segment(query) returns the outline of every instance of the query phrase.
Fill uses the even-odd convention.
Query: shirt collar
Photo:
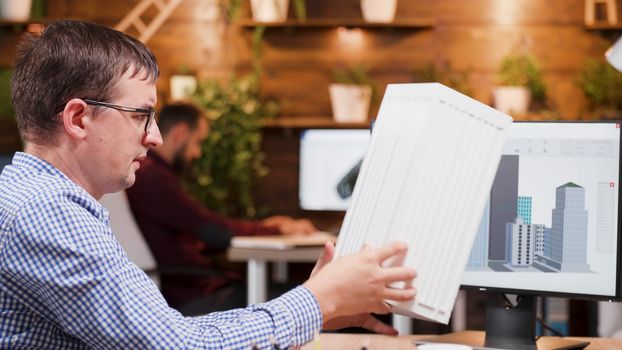
[[[32,172],[46,174],[56,177],[60,177],[64,181],[71,183],[75,190],[81,193],[87,198],[88,198],[94,207],[96,215],[102,220],[109,222],[109,215],[108,210],[83,188],[74,182],[61,171],[48,162],[34,155],[22,152],[16,152],[13,157],[12,161],[12,165],[29,170]]]
[[[34,155],[22,152],[16,152],[12,160],[12,164],[20,168],[26,168],[39,173],[45,173],[56,176],[60,176],[67,180],[71,181],[63,172],[58,169],[48,162],[35,156]]]

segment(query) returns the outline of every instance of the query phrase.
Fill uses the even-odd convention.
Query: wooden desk
[[[256,248],[243,248],[231,247],[228,252],[228,258],[230,261],[247,262],[247,300],[248,304],[255,304],[267,301],[267,267],[268,262],[307,262],[312,263],[316,261],[324,247],[313,247],[278,249]]]
[[[267,301],[267,283],[268,285],[267,268],[269,262],[315,262],[323,250],[323,247],[295,247],[284,249],[252,248],[245,248],[231,247],[228,251],[228,260],[238,262],[247,262],[247,301],[248,305],[260,303]],[[393,315],[393,326],[402,334],[407,334],[411,333],[411,319],[400,315]]]
[[[414,339],[415,341],[432,337],[429,335],[406,335],[394,337],[378,335],[356,334],[321,334],[319,342],[319,346],[313,342],[302,347],[303,350],[316,350],[320,349],[324,350],[339,349],[350,350],[348,349],[359,350],[364,346],[369,350],[397,350],[404,349],[413,350],[417,348],[412,343]],[[590,345],[584,349],[588,350],[605,350],[622,349],[622,339],[596,338],[580,338],[570,337],[566,339],[574,340],[589,341]],[[538,340],[538,350],[544,350],[548,349],[547,345],[559,338],[553,337],[543,337]],[[459,332],[464,335],[466,339],[478,338],[483,340],[484,332],[474,331]]]

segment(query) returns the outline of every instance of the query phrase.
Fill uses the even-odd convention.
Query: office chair
[[[160,288],[161,286],[160,277],[163,274],[214,277],[223,277],[222,273],[218,271],[205,270],[201,268],[193,266],[158,266],[158,265],[148,245],[133,216],[125,191],[121,191],[111,194],[107,194],[101,198],[100,203],[108,209],[111,221],[112,231],[131,261],[144,271],[154,282]]]
[[[160,281],[156,261],[149,247],[134,218],[130,208],[126,193],[123,190],[118,192],[106,195],[101,198],[100,203],[109,210],[112,230],[131,261],[144,271],[154,282],[160,288]]]

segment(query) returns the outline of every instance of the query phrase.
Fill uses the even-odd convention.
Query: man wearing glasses
[[[149,149],[159,146],[163,142],[152,111],[156,103],[155,81],[159,73],[155,57],[141,42],[114,30],[86,22],[62,21],[48,26],[39,37],[30,36],[20,44],[12,81],[12,99],[21,136],[25,144],[25,152],[18,152],[0,176],[0,349],[249,349],[253,344],[263,349],[272,348],[272,342],[284,349],[307,342],[321,329],[359,325],[389,334],[391,329],[370,317],[368,312],[389,312],[385,299],[402,301],[414,298],[414,290],[388,288],[390,282],[405,281],[407,286],[415,276],[414,270],[403,267],[381,267],[382,262],[405,251],[406,245],[397,243],[377,249],[370,249],[332,261],[333,246],[328,244],[309,280],[278,298],[266,303],[198,317],[185,317],[167,305],[157,288],[143,272],[130,262],[111,231],[108,213],[97,200],[106,193],[116,192],[132,185]]]
[[[84,102],[89,105],[105,107],[115,109],[120,111],[133,113],[136,117],[144,119],[144,131],[146,135],[149,131],[151,122],[154,122],[156,110],[151,107],[147,108],[136,108],[118,105],[104,102],[96,101],[89,99],[83,99]]]

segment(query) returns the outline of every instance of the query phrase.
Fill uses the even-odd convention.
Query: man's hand
[[[411,285],[416,273],[415,269],[404,267],[381,267],[382,262],[392,257],[404,254],[407,248],[406,243],[394,243],[384,247],[376,249],[365,248],[359,253],[343,257],[335,261],[331,261],[334,254],[334,247],[331,243],[327,243],[323,253],[318,260],[310,278],[304,285],[314,294],[318,301],[325,323],[325,328],[333,328],[349,326],[361,326],[388,334],[394,334],[393,330],[371,317],[369,312],[382,313],[387,313],[391,310],[384,300],[405,301],[412,300],[415,295],[415,290]],[[405,280],[407,288],[403,289],[390,288],[387,284]]]
[[[305,235],[313,233],[319,231],[309,220],[305,219],[294,219],[290,217],[286,216],[273,216],[263,220],[262,224],[266,226],[276,226],[279,230],[281,234],[286,235]]]
[[[392,335],[397,335],[398,331],[391,326],[377,319],[369,313],[362,313],[357,315],[337,317],[324,323],[323,329],[327,330],[340,329],[348,327],[361,327],[379,334]],[[322,253],[318,259],[311,273],[311,277],[315,276],[321,269],[333,259],[335,248],[333,242],[326,242]]]

